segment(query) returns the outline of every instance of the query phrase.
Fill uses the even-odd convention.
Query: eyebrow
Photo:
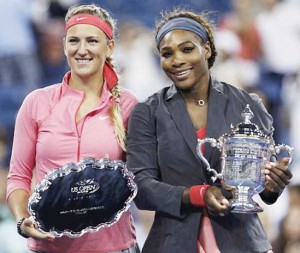
[[[195,44],[195,43],[189,40],[188,41],[184,41],[179,44],[178,43],[178,47],[180,47],[184,45],[185,44],[190,43]],[[166,47],[162,47],[161,50],[162,51],[163,50],[167,50],[171,48],[171,47],[164,46]]]
[[[91,39],[100,39],[100,37],[98,36],[88,36],[84,38]],[[71,35],[71,36],[66,37],[68,38],[79,38],[79,36]]]

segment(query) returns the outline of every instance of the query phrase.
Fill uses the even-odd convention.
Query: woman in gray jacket
[[[271,246],[257,214],[239,214],[230,212],[231,208],[229,199],[233,190],[225,191],[220,185],[212,182],[204,164],[196,154],[197,138],[211,137],[216,139],[230,131],[230,126],[243,121],[241,114],[248,103],[255,116],[252,120],[264,133],[271,135],[274,129],[272,125],[273,120],[266,110],[258,96],[246,92],[231,85],[217,81],[210,74],[210,69],[213,65],[217,53],[215,48],[212,28],[204,15],[177,9],[172,12],[164,14],[163,19],[157,25],[156,41],[162,68],[173,83],[170,87],[165,88],[151,96],[144,102],[137,104],[129,121],[127,148],[128,168],[135,173],[135,179],[139,189],[135,202],[138,208],[145,210],[152,210],[156,212],[154,222],[143,248],[143,253],[194,253],[198,252],[215,253],[238,253],[271,252]],[[267,163],[265,170],[266,183],[264,191],[260,195],[263,201],[269,204],[274,203],[293,175],[288,168],[288,157],[279,161]],[[204,154],[211,166],[220,172],[220,150],[206,145]]]

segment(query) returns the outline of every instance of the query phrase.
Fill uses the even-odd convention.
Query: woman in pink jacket
[[[71,71],[66,74],[61,82],[32,92],[25,99],[17,116],[7,189],[7,198],[8,204],[18,224],[18,232],[23,236],[28,238],[28,248],[34,252],[59,252],[86,253],[119,252],[134,253],[139,251],[136,241],[135,230],[130,212],[125,212],[116,224],[93,233],[87,233],[80,237],[74,239],[66,237],[56,238],[50,233],[41,233],[32,219],[28,218],[27,204],[30,196],[31,182],[39,183],[49,171],[62,166],[70,162],[79,162],[82,158],[92,157],[98,160],[108,154],[111,160],[120,160],[124,157],[125,145],[125,130],[127,126],[127,120],[132,108],[137,102],[135,97],[129,92],[118,87],[118,78],[111,64],[111,57],[114,47],[114,21],[108,12],[95,5],[82,5],[71,8],[66,15],[66,33],[64,41],[64,49]]]

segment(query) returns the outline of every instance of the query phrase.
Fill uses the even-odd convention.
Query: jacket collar
[[[68,71],[63,78],[61,85],[61,88],[60,97],[63,96],[67,95],[76,96],[80,96],[80,97],[84,95],[84,92],[82,91],[77,90],[69,86],[69,82],[71,77],[71,71]],[[112,94],[109,89],[108,84],[106,79],[104,79],[101,95],[98,106],[95,108],[97,110],[99,105],[101,108],[102,106],[107,104],[112,98]]]
[[[208,106],[208,115],[206,129],[206,137],[209,137],[217,139],[219,138],[221,133],[224,133],[229,131],[226,123],[224,111],[225,111],[227,100],[227,96],[224,90],[224,85],[218,81],[214,79],[210,78],[210,82]],[[169,87],[170,88],[166,91],[165,98],[166,106],[167,106],[177,126],[183,137],[187,143],[192,152],[197,158],[197,159],[202,165],[202,162],[198,156],[196,150],[197,142],[196,131],[193,126],[187,111],[184,100],[182,96],[174,84]],[[204,155],[209,162],[211,157],[214,152],[219,152],[217,148],[212,148],[208,143],[205,147],[205,153]]]

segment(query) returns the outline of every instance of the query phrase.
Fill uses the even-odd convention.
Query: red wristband
[[[204,196],[207,189],[211,185],[195,185],[197,186],[192,186],[189,193],[190,199],[192,205],[198,207],[206,207],[205,199]]]

